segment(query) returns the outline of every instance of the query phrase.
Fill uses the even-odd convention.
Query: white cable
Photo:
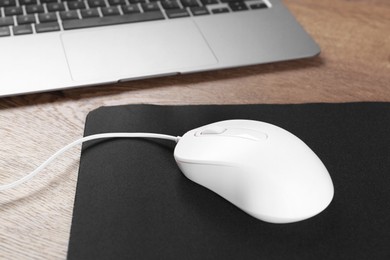
[[[27,175],[20,179],[11,183],[3,185],[0,185],[0,191],[8,189],[13,188],[27,181],[33,177],[60,155],[66,151],[74,146],[82,143],[87,141],[99,139],[110,138],[153,138],[171,140],[177,142],[179,141],[180,137],[171,136],[169,135],[149,133],[104,133],[102,134],[97,134],[84,137],[77,140],[67,145],[59,150],[50,157],[33,171]]]

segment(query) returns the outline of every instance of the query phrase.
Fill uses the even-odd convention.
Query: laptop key
[[[63,21],[62,23],[64,30],[76,29],[92,27],[111,25],[120,24],[140,22],[157,20],[166,19],[161,11],[152,11],[150,12],[140,13],[136,13],[127,15],[113,16],[103,17],[89,18],[77,20],[71,20]]]
[[[14,22],[13,17],[0,17],[0,27],[14,25]]]
[[[97,8],[92,8],[94,9],[90,9],[82,10],[80,11],[82,18],[89,18],[98,17],[100,16],[99,12]]]
[[[180,6],[176,0],[162,0],[161,3],[162,7],[165,9],[180,9]]]
[[[155,11],[160,10],[160,8],[158,4],[159,3],[153,2],[149,2],[151,3],[145,3],[141,4],[142,8],[144,11],[145,12]]]
[[[41,4],[46,3],[55,3],[59,1],[55,0],[40,0]]]
[[[84,2],[78,1],[73,1],[71,2],[67,2],[67,3],[69,10],[84,9],[86,9],[86,6]]]
[[[0,37],[9,36],[10,36],[10,31],[9,27],[0,27]]]
[[[197,0],[180,0],[181,3],[183,7],[199,7],[199,2],[198,4]]]
[[[34,15],[32,14],[28,14],[30,15],[23,15],[17,16],[17,23],[20,25],[25,24],[36,23],[36,20]]]
[[[189,14],[186,9],[169,9],[171,10],[166,10],[166,13],[168,17],[172,19],[172,18],[176,18],[185,17],[189,16]]]
[[[41,5],[30,5],[26,6],[26,12],[29,14],[40,13],[44,13],[44,7]]]
[[[108,0],[109,5],[112,6],[122,5],[126,5],[126,1],[124,0]]]
[[[60,12],[60,16],[62,20],[79,19],[79,17],[77,11],[73,10],[71,11],[64,11]]]
[[[229,11],[229,9],[224,7],[219,7],[221,8],[215,8],[211,10],[213,14],[217,14],[230,12]]]
[[[268,6],[264,3],[254,3],[256,4],[251,4],[250,7],[252,9],[259,9],[268,8]]]
[[[4,12],[5,16],[20,15],[24,14],[23,13],[23,8],[21,7],[16,6],[14,7],[6,7],[4,8]]]
[[[49,3],[46,5],[48,12],[62,11],[65,11],[65,7],[64,3]]]
[[[138,6],[139,5],[133,4],[129,4],[131,5],[122,5],[122,9],[123,13],[128,14],[135,13],[139,13],[141,12]]]
[[[33,33],[32,26],[29,24],[25,24],[27,25],[21,25],[15,26],[12,28],[13,30],[14,35],[18,35],[31,34]]]
[[[5,7],[16,6],[16,0],[0,0],[0,7]]]
[[[112,7],[105,7],[101,8],[101,9],[103,16],[111,16],[120,15],[120,11],[119,11],[118,7],[114,6]]]
[[[130,0],[128,1],[132,4],[142,3],[146,3],[146,0]]]
[[[58,22],[50,22],[46,23],[36,24],[35,27],[36,32],[39,33],[49,32],[58,31],[60,30],[60,27]]]
[[[103,0],[88,0],[88,3],[91,8],[98,7],[105,7],[106,5],[105,1]]]
[[[229,7],[230,7],[232,11],[239,11],[248,10],[248,8],[244,2],[238,1],[234,0],[236,1],[230,2],[229,3]]]
[[[207,8],[205,7],[194,7],[190,8],[191,13],[195,16],[204,15],[210,14],[209,13],[209,12]]]
[[[219,3],[218,0],[201,0],[201,3],[204,5],[209,5],[218,4]]]
[[[19,4],[22,5],[35,5],[37,4],[37,0],[19,0]]]
[[[44,13],[38,14],[39,21],[42,23],[47,22],[52,22],[57,21],[57,17],[56,13],[52,12],[48,13]]]

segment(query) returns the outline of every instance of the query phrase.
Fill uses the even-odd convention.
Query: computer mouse
[[[249,120],[227,120],[206,125],[189,131],[180,138],[174,150],[174,157],[182,173],[189,179],[205,187],[218,194],[248,214],[262,221],[273,223],[289,223],[304,220],[314,216],[323,211],[331,203],[334,193],[334,187],[330,176],[325,166],[316,154],[301,140],[291,133],[277,126],[264,122]]]

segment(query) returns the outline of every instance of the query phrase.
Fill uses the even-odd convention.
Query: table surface
[[[0,156],[0,183],[7,183],[28,173],[61,147],[82,136],[86,116],[90,110],[103,106],[146,103],[151,104],[229,104],[340,102],[371,101],[390,101],[390,0],[355,1],[343,0],[320,1],[313,0],[285,0],[284,2],[303,26],[321,46],[322,53],[316,58],[194,74],[144,80],[116,84],[10,97],[0,98],[0,135],[1,139]],[[79,147],[66,153],[29,182],[16,189],[0,192],[0,259],[66,259],[75,192],[80,152]]]

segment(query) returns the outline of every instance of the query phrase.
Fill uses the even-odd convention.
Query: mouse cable
[[[162,139],[174,141],[177,143],[180,139],[180,137],[171,136],[169,135],[150,133],[103,133],[101,134],[97,134],[86,136],[77,140],[76,140],[60,149],[39,166],[33,171],[20,179],[8,184],[0,185],[0,191],[16,187],[30,179],[38,173],[50,163],[55,159],[66,151],[75,146],[84,142],[98,139],[113,138],[149,138]]]

